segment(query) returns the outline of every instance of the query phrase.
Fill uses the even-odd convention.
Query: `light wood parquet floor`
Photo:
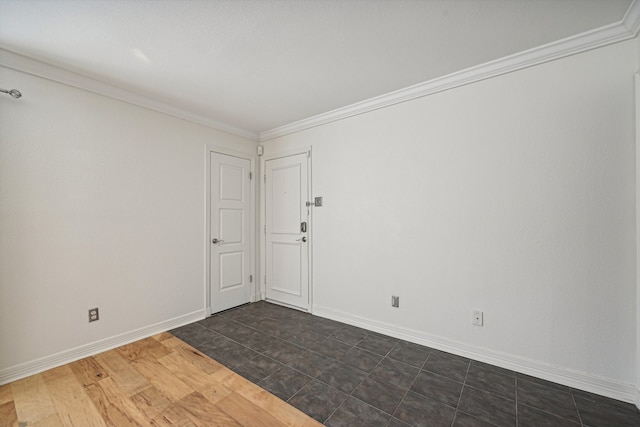
[[[0,387],[0,426],[31,427],[44,426],[48,427],[67,426],[85,427],[96,426],[114,426],[118,427],[137,426],[273,426],[310,427],[322,425],[305,414],[247,380],[170,334],[164,333],[59,367]]]

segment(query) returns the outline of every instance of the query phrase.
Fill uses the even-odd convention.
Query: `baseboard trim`
[[[476,360],[578,389],[615,399],[630,403],[635,403],[640,409],[640,391],[631,384],[624,383],[556,366],[510,354],[499,352],[411,329],[363,317],[321,306],[316,305],[312,308],[314,315],[334,320],[408,341]]]
[[[163,332],[200,320],[205,319],[205,310],[203,309],[191,313],[121,334],[100,340],[71,349],[20,364],[0,370],[0,385],[6,384],[44,371],[130,343]]]
[[[635,391],[635,404],[639,411],[640,411],[640,388],[636,388]]]

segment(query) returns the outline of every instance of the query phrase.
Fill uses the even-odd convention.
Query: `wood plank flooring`
[[[0,387],[0,426],[22,427],[93,426],[230,426],[313,427],[321,424],[170,334],[164,333],[56,368]]]

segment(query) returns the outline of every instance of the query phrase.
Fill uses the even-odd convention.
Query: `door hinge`
[[[249,172],[249,179],[252,180],[253,178],[253,173],[251,172]]]
[[[253,275],[250,275],[249,280],[250,278],[250,283],[253,283]]]
[[[267,282],[267,277],[265,274],[264,279],[264,283],[266,286]]]
[[[266,234],[266,228],[267,228],[265,224],[264,226],[264,234]]]
[[[264,178],[264,183],[268,182],[267,181],[267,178],[265,173]]]

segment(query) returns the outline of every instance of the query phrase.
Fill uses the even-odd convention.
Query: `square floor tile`
[[[610,426],[623,427],[635,427],[640,426],[640,413],[634,408],[624,408],[620,406],[614,406],[601,403],[596,403],[593,401],[575,397],[575,401],[584,425],[591,427],[606,427]]]
[[[366,378],[352,393],[353,396],[374,407],[390,414],[394,412],[407,390],[392,384],[383,382],[370,378]]]
[[[297,356],[288,363],[288,365],[310,376],[315,377],[319,376],[324,370],[334,362],[334,359],[309,350]]]
[[[572,394],[561,390],[555,387],[549,387],[548,385],[526,381],[519,379],[517,381],[517,392],[518,402],[528,406],[543,410],[575,422],[580,422]]]
[[[324,370],[317,378],[318,379],[346,393],[350,393],[364,380],[367,375],[366,373],[350,366],[338,362],[334,362]]]
[[[226,318],[248,326],[255,327],[259,327],[259,323],[263,316],[260,316],[255,313],[238,308],[221,313],[220,315]]]
[[[381,380],[387,382],[397,385],[406,389],[410,387],[419,372],[419,368],[394,360],[385,357],[376,368],[371,371],[371,376]]]
[[[357,347],[380,355],[385,356],[390,352],[399,340],[389,337],[378,335],[368,335],[358,343]]]
[[[429,427],[434,426],[451,427],[456,410],[452,407],[448,406],[412,392],[408,392],[393,415],[394,417],[415,427]]]
[[[284,364],[288,364],[298,356],[305,353],[305,349],[301,347],[286,341],[279,339],[275,338],[271,340],[271,344],[268,349],[263,352],[263,354],[272,358]]]
[[[273,394],[286,401],[290,398],[312,380],[312,378],[300,372],[288,367],[284,366],[258,383],[263,388]]]
[[[495,372],[508,376],[516,377],[517,373],[508,369],[507,369],[486,363],[474,360],[471,360],[471,366],[474,367]]]
[[[312,350],[334,359],[339,359],[343,357],[351,348],[351,346],[342,342],[335,340],[331,338],[327,338],[322,341],[311,345],[308,348]]]
[[[243,337],[239,342],[249,348],[255,351],[260,353],[264,353],[272,347],[272,342],[274,338],[263,333],[256,331],[256,333],[249,336]]]
[[[323,423],[329,418],[344,401],[348,395],[317,380],[313,380],[287,401],[288,403],[320,422]]]
[[[455,407],[457,406],[462,392],[463,383],[454,380],[428,371],[421,371],[417,376],[411,388],[412,391],[442,403]]]
[[[313,345],[324,340],[325,338],[324,336],[316,333],[305,330],[301,330],[290,333],[292,334],[287,338],[288,341],[293,343],[302,347],[308,348]]]
[[[202,320],[198,322],[198,323],[207,328],[215,331],[225,336],[233,335],[237,331],[242,328],[246,328],[246,326],[220,315],[215,315]]]
[[[518,381],[522,380],[530,382],[551,388],[568,393],[572,392],[571,391],[570,387],[560,384],[549,381],[539,378],[520,373],[516,373],[516,377]]]
[[[374,369],[384,357],[356,347],[354,347],[347,352],[340,360],[343,363],[361,370],[368,373]]]
[[[469,365],[469,361],[465,362],[463,358],[453,357],[445,353],[437,352],[431,352],[426,361],[423,367],[423,369],[461,382],[465,380]]]
[[[452,427],[496,427],[495,425],[478,419],[462,412],[459,409],[456,413],[455,419]]]
[[[388,427],[412,427],[412,426],[406,423],[401,421],[394,417],[392,417],[389,422],[387,426]]]
[[[470,363],[471,359],[443,351],[434,349],[432,349],[430,353],[430,357],[433,361],[434,358],[443,359],[460,362],[461,363]]]
[[[513,400],[516,398],[516,381],[515,376],[509,376],[493,371],[482,369],[472,364],[469,368],[466,378],[465,383],[470,386],[492,392]]]
[[[351,326],[345,326],[332,335],[332,338],[350,345],[356,345],[363,339],[368,335],[368,331],[363,329]]]
[[[458,410],[484,421],[502,427],[510,427],[516,425],[516,405],[515,401],[502,397],[492,393],[466,386],[465,386],[458,406]]]
[[[306,329],[310,331],[326,337],[330,336],[334,334],[345,325],[338,322],[332,320],[314,316],[309,315],[305,321],[300,321],[300,324]]]
[[[331,416],[325,424],[329,427],[386,427],[390,417],[390,415],[376,409],[359,400],[349,396],[345,401]]]
[[[578,427],[580,424],[560,417],[528,406],[523,404],[519,403],[517,408],[518,422],[518,427],[537,427],[541,426],[550,427]]]
[[[284,366],[282,364],[270,358],[260,355],[258,355],[248,361],[236,367],[234,371],[256,384]]]
[[[405,341],[399,341],[396,345],[390,352],[387,357],[421,368],[426,360],[430,353],[430,349],[420,345]]]
[[[201,345],[208,343],[212,343],[220,339],[221,335],[214,331],[198,323],[192,323],[170,331],[168,331],[185,342],[195,347]]]
[[[258,353],[231,340],[224,337],[212,346],[203,346],[201,351],[210,357],[230,368],[233,369],[247,362],[259,354]]]

